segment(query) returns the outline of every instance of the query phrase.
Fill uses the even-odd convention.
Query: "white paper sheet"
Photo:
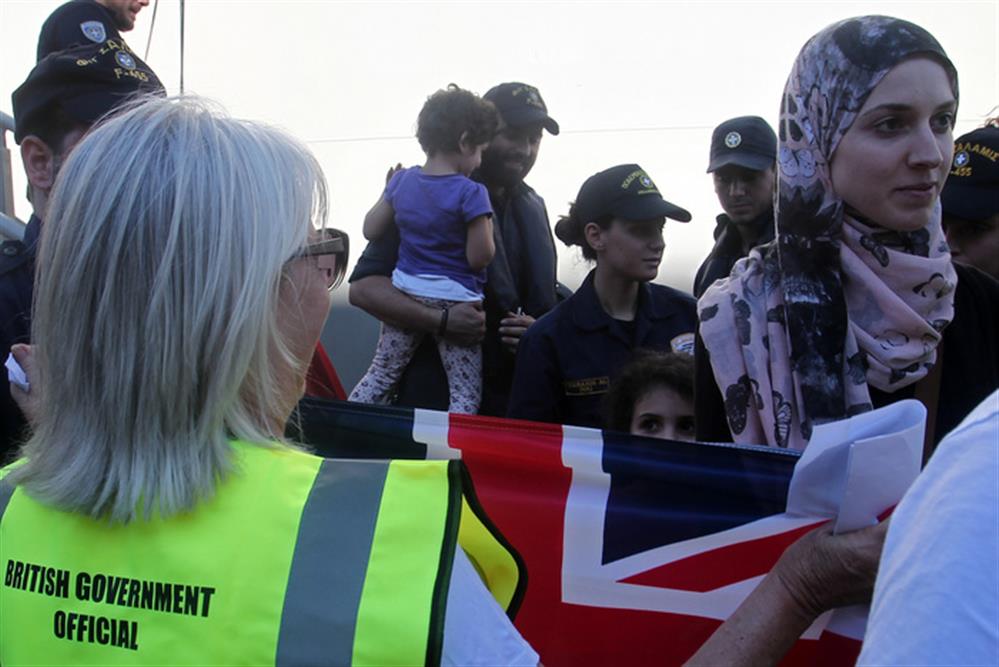
[[[30,386],[26,374],[14,357],[10,352],[5,362],[5,366],[8,372],[8,381],[17,386],[26,392],[30,391]]]
[[[905,400],[852,418],[815,427],[809,443],[795,467],[789,489],[787,510],[791,514],[834,519],[834,533],[845,532],[876,524],[881,513],[897,504],[920,472],[926,416],[924,405],[914,400]],[[834,610],[834,614],[821,616],[806,634],[813,636],[825,629],[859,639],[863,637],[868,611],[868,604]]]

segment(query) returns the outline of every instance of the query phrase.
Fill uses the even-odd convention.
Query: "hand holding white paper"
[[[8,381],[18,387],[25,392],[30,392],[30,384],[24,371],[14,357],[10,352],[5,362],[5,366],[8,372]]]
[[[925,407],[917,400],[904,400],[851,418],[818,426],[797,464],[789,487],[787,508],[789,513],[834,519],[834,533],[841,533],[876,524],[880,514],[898,503],[920,472],[926,417]],[[870,605],[858,605],[835,610],[831,617],[825,613],[808,631],[817,634],[823,627],[838,634],[862,638]]]

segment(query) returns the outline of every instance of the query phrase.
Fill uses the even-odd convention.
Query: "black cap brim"
[[[65,114],[82,125],[89,126],[123,104],[131,97],[141,95],[143,91],[117,92],[109,91],[96,84],[87,90],[81,85],[67,86],[62,92],[54,88],[47,95],[38,97],[32,100],[32,106],[24,111],[16,121],[15,142],[19,143],[28,134],[25,128],[31,127],[36,115],[45,112],[55,101],[59,101],[62,109]]]
[[[775,164],[775,158],[768,156],[743,152],[731,152],[731,153],[719,155],[710,161],[707,171],[707,173],[711,173],[723,167],[734,164],[755,171],[763,171]]]
[[[692,217],[688,211],[653,194],[648,194],[641,196],[628,198],[615,203],[612,211],[615,217],[635,221],[656,219],[664,217],[681,222],[689,222]]]
[[[941,202],[944,216],[955,217],[974,222],[982,222],[999,213],[999,198],[995,190],[989,188],[960,186],[948,181],[941,195]]]
[[[137,56],[125,50],[103,44],[86,44],[51,53],[35,65],[25,81],[12,93],[12,103],[15,120],[15,139],[18,143],[33,130],[41,115],[49,112],[56,101],[71,119],[88,126],[120,106],[130,97],[140,94],[154,94],[165,95],[165,90],[153,71]]]
[[[77,95],[64,105],[65,111],[75,119],[84,124],[91,125],[99,119],[121,105],[130,97],[141,94],[135,91],[129,94],[96,90]]]
[[[560,131],[559,124],[543,110],[532,106],[524,105],[514,108],[504,109],[500,109],[500,114],[507,125],[516,128],[520,128],[528,125],[539,124],[552,135],[558,135]]]

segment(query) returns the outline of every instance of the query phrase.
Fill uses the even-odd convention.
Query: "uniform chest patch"
[[[131,70],[136,68],[136,64],[134,58],[126,52],[122,51],[117,51],[115,55],[117,61],[121,66]]]
[[[563,381],[563,385],[566,396],[586,396],[603,394],[607,392],[609,385],[609,376],[601,376],[597,377],[585,378],[571,380],[567,380]]]

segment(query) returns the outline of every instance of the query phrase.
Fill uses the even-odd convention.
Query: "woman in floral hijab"
[[[919,383],[935,365],[944,328],[954,319],[957,278],[942,230],[938,196],[950,167],[957,100],[957,72],[939,44],[927,31],[903,20],[869,15],[836,23],[817,34],[804,46],[793,67],[782,98],[779,131],[779,182],[776,209],[777,239],[738,263],[727,280],[716,282],[698,303],[701,334],[724,405],[726,419],[736,442],[803,449],[815,425],[844,418],[898,398],[882,396]],[[719,393],[709,380],[698,375],[698,437],[708,438],[700,424],[712,417],[701,410],[705,393]]]

